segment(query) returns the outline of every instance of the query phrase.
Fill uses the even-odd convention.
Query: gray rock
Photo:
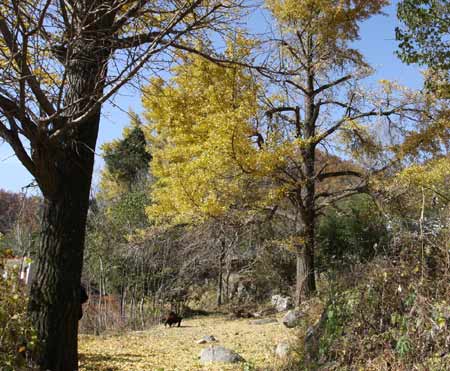
[[[298,325],[300,319],[302,318],[303,314],[300,310],[296,309],[295,310],[291,310],[287,312],[285,316],[283,317],[282,322],[286,327],[291,328],[292,328]]]
[[[249,322],[252,325],[263,325],[272,323],[276,323],[277,321],[276,319],[270,318],[264,318],[266,319],[261,319],[253,320]]]
[[[210,335],[209,336],[205,336],[201,339],[197,341],[197,344],[204,344],[212,342],[216,342],[217,340],[214,336]]]
[[[271,298],[271,303],[279,313],[287,310],[292,307],[292,300],[289,296],[284,297],[280,295],[273,295]]]
[[[224,347],[220,346],[210,346],[210,347],[203,349],[200,354],[200,362],[203,364],[212,363],[210,362],[236,363],[244,361],[244,360],[240,355],[233,351]]]
[[[275,350],[275,354],[278,355],[276,356],[282,359],[286,357],[289,353],[290,349],[290,345],[289,344],[287,340],[280,342],[277,346]]]

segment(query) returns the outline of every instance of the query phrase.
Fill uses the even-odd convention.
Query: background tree
[[[297,302],[316,291],[314,258],[315,250],[315,228],[317,217],[327,206],[356,193],[367,191],[367,173],[381,164],[374,161],[376,156],[364,156],[366,164],[346,160],[361,155],[360,149],[364,148],[374,155],[380,148],[371,130],[382,123],[382,118],[398,113],[404,103],[395,98],[391,101],[365,92],[359,83],[370,71],[361,54],[349,44],[359,36],[359,23],[378,13],[387,2],[383,1],[350,1],[337,4],[333,1],[286,1],[270,0],[266,2],[280,31],[271,43],[276,46],[277,54],[273,56],[273,69],[277,74],[263,73],[279,86],[279,94],[266,99],[267,110],[258,130],[264,142],[263,149],[277,153],[270,176],[275,179],[280,189],[279,199],[289,200],[294,213],[292,219],[298,221],[291,240],[295,247],[297,258]]]
[[[40,218],[42,211],[42,202],[41,198],[34,196],[28,196],[25,194],[14,193],[0,190],[0,233],[4,235],[0,245],[4,247],[12,249],[16,256],[21,256],[34,257],[36,253],[36,249],[40,230]]]
[[[139,177],[146,177],[148,170],[151,156],[147,151],[147,145],[142,127],[142,123],[138,115],[134,112],[130,112],[131,120],[131,127],[126,129],[123,135],[123,139],[114,141],[106,144],[102,146],[103,154],[105,161],[106,171],[126,186],[128,190],[131,190],[133,184],[139,181]]]
[[[0,213],[1,217],[0,222],[0,233],[4,234],[10,231],[18,218],[18,214],[20,209],[21,198],[19,194],[8,192],[0,189]]]
[[[257,95],[258,88],[252,76],[244,71],[243,67],[224,68],[200,57],[183,55],[179,59],[180,65],[172,69],[174,76],[167,84],[161,79],[154,79],[143,91],[143,104],[146,110],[145,115],[148,123],[145,130],[153,157],[151,170],[157,181],[152,187],[152,204],[148,210],[150,217],[157,222],[172,224],[201,221],[213,217],[219,218],[228,212],[234,213],[237,218],[245,202],[250,181],[234,158],[233,148],[239,151],[251,149],[253,131],[249,123],[258,112]],[[248,42],[242,39],[239,44],[229,46],[224,58],[237,59],[239,53],[247,53],[245,45]],[[258,189],[252,188],[254,195]]]
[[[170,60],[170,52],[173,48],[195,50],[188,38],[204,38],[209,25],[219,30],[233,21],[231,15],[241,2],[203,1],[199,0],[171,1],[98,0],[94,1],[7,1],[1,3],[0,30],[0,80],[2,84],[0,92],[0,136],[8,142],[21,162],[36,179],[45,200],[42,241],[38,256],[37,274],[32,288],[29,309],[42,346],[39,361],[41,370],[77,370],[77,325],[79,314],[79,289],[84,247],[85,229],[96,142],[102,105],[146,65],[150,66]],[[25,150],[29,144],[31,151]]]
[[[399,50],[397,54],[403,62],[410,64],[416,63],[420,65],[428,66],[431,70],[425,75],[426,81],[426,86],[438,93],[443,97],[450,98],[450,78],[449,74],[450,68],[450,44],[449,40],[450,30],[450,4],[445,0],[404,0],[399,2],[397,10],[397,15],[402,25],[396,28],[396,38],[399,42]]]
[[[396,28],[396,39],[400,41],[398,54],[401,59],[408,64],[415,63],[430,66],[449,71],[450,67],[450,55],[449,50],[450,46],[448,38],[450,26],[450,4],[444,0],[404,0],[399,2],[397,10],[397,15],[403,26]]]
[[[320,217],[317,227],[317,268],[318,272],[333,273],[346,271],[359,264],[368,262],[374,257],[388,251],[388,244],[389,238],[386,218],[378,208],[372,198],[365,194],[359,194],[338,202],[335,208],[331,208],[325,211],[324,215]]]
[[[450,5],[447,1],[434,0],[430,1],[414,0],[404,0],[398,3],[397,15],[402,25],[396,28],[396,37],[399,42],[399,49],[397,53],[401,60],[409,64],[425,65],[429,68],[425,73],[425,83],[426,99],[424,103],[424,109],[432,119],[422,116],[416,124],[416,130],[411,130],[406,133],[404,142],[398,149],[398,156],[403,160],[401,168],[387,188],[390,192],[392,197],[391,201],[398,207],[397,211],[403,210],[415,219],[420,218],[419,213],[424,213],[431,203],[423,201],[432,199],[432,209],[448,204],[449,199],[446,190],[446,174],[448,174],[450,141],[450,110],[448,104],[450,96],[450,48],[449,39],[450,19],[449,15]],[[421,189],[421,192],[411,192],[412,189]]]
[[[212,231],[206,238],[210,243],[204,247],[213,255],[208,260],[217,272],[217,302],[220,306],[224,301],[227,263],[239,240],[231,236],[239,234],[239,230],[253,219],[249,212],[255,208],[260,190],[256,183],[257,179],[246,174],[235,159],[236,153],[250,155],[255,150],[253,142],[254,131],[250,123],[257,113],[258,108],[257,97],[259,87],[250,73],[238,65],[226,68],[198,56],[179,55],[179,65],[172,69],[173,78],[165,84],[161,79],[155,79],[143,91],[143,102],[148,123],[145,129],[153,156],[151,170],[156,182],[152,186],[152,202],[147,211],[152,222],[161,225],[191,224],[197,231]],[[229,44],[222,58],[239,62],[247,57],[251,42],[236,34],[234,43]],[[205,54],[207,47],[203,45]]]

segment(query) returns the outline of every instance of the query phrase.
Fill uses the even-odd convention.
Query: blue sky
[[[418,66],[406,66],[393,54],[397,47],[394,30],[398,22],[395,15],[397,1],[393,1],[393,4],[384,9],[388,16],[375,16],[361,25],[361,39],[355,43],[355,47],[361,50],[366,59],[376,71],[369,81],[370,85],[381,79],[395,80],[402,84],[412,88],[420,88],[422,84],[422,78]],[[122,90],[114,99],[114,103],[109,103],[104,106],[97,149],[94,179],[94,183],[98,183],[98,176],[103,164],[100,154],[100,145],[121,136],[122,130],[129,122],[127,111],[131,109],[138,113],[142,111],[139,91],[129,87]],[[11,148],[3,142],[0,146],[0,189],[19,192],[25,186],[32,182],[31,176],[15,157]],[[257,23],[264,21],[262,17],[256,16],[251,19],[255,23],[254,27],[260,30],[262,25]]]

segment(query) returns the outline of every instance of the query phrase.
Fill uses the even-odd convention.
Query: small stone
[[[291,328],[292,328],[298,325],[299,321],[303,315],[303,314],[304,313],[297,309],[296,310],[292,310],[288,311],[284,317],[283,316],[282,322],[286,327]]]
[[[286,341],[281,341],[277,346],[275,350],[276,356],[282,359],[286,357],[289,353],[290,347],[288,342]]]
[[[205,336],[201,339],[197,341],[197,344],[205,344],[211,342],[216,342],[217,340],[214,336],[210,335],[209,336]]]

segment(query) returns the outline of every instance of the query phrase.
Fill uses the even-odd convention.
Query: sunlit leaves
[[[152,173],[157,179],[153,189],[154,204],[149,208],[150,216],[157,219],[171,219],[174,223],[209,216],[220,216],[236,204],[244,185],[246,161],[255,150],[251,141],[252,129],[250,123],[257,111],[257,103],[256,96],[258,87],[253,78],[239,67],[227,68],[213,64],[199,57],[191,57],[181,56],[181,64],[173,69],[174,77],[167,84],[161,79],[156,79],[144,90],[143,103],[147,110],[146,115],[149,124],[146,131],[154,158],[152,164]]]
[[[434,190],[439,193],[443,192],[445,197],[447,197],[447,202],[450,202],[450,194],[448,191],[450,183],[450,161],[449,157],[444,157],[429,162],[424,165],[412,165],[401,172],[398,176],[398,181],[402,184],[418,188],[423,187],[433,191]]]
[[[294,40],[302,44],[300,54],[305,51],[315,63],[319,66],[320,60],[325,57],[328,61],[333,54],[335,63],[341,65],[350,62],[361,64],[362,57],[357,51],[350,48],[347,44],[359,37],[359,23],[380,12],[383,7],[389,3],[385,0],[266,0],[267,7],[272,13],[285,33],[292,35]],[[288,47],[286,51],[293,53],[292,49]]]

